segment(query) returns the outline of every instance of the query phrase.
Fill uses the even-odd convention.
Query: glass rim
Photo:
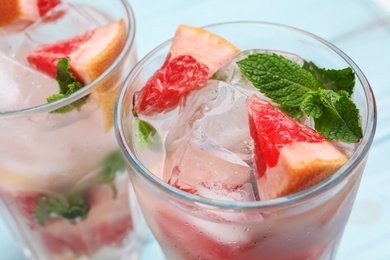
[[[49,103],[45,103],[30,107],[18,109],[10,110],[4,110],[0,111],[0,118],[10,117],[27,116],[34,114],[51,111],[67,105],[79,99],[92,92],[94,86],[103,81],[110,76],[112,72],[124,62],[127,54],[130,50],[134,44],[136,32],[136,23],[134,13],[132,8],[130,4],[127,0],[119,0],[123,6],[130,26],[127,29],[127,34],[124,46],[119,54],[110,66],[100,75],[94,80],[79,90],[66,97]]]
[[[357,148],[353,154],[343,166],[336,172],[325,180],[305,190],[283,197],[261,201],[226,201],[213,199],[202,197],[183,191],[172,186],[157,177],[146,168],[138,159],[129,146],[126,140],[122,123],[121,118],[125,108],[123,106],[124,98],[129,88],[131,82],[137,75],[146,62],[161,50],[171,44],[172,38],[159,45],[142,58],[131,71],[125,80],[122,88],[118,96],[115,111],[115,134],[121,150],[125,158],[138,173],[152,185],[166,193],[188,203],[195,203],[207,206],[217,207],[220,209],[258,209],[256,208],[271,209],[285,207],[293,204],[300,203],[320,195],[338,184],[351,174],[368,153],[371,145],[373,141],[376,128],[377,119],[376,102],[370,85],[363,73],[353,60],[349,58],[346,54],[333,44],[316,35],[301,29],[286,25],[277,23],[257,21],[232,21],[207,25],[202,27],[206,29],[219,27],[219,26],[244,24],[273,27],[293,31],[304,36],[311,38],[323,44],[334,52],[340,57],[352,68],[355,73],[357,78],[362,84],[367,104],[367,123],[363,131],[364,134]]]

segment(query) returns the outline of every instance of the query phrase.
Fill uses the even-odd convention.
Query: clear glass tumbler
[[[127,0],[116,0],[112,1],[68,0],[59,1],[53,0],[54,7],[41,17],[34,20],[27,17],[0,28],[0,64],[1,68],[0,99],[0,214],[27,259],[117,259],[135,254],[145,238],[142,214],[137,211],[135,196],[131,195],[132,190],[123,159],[116,141],[113,124],[115,100],[127,73],[138,62],[135,38],[135,17]],[[45,98],[58,91],[58,84],[54,79],[33,69],[27,63],[26,54],[39,46],[71,38],[91,30],[118,22],[122,22],[123,30],[118,30],[118,38],[122,40],[111,63],[100,66],[101,74],[79,90],[61,99],[48,103]],[[59,113],[59,109],[81,101],[81,105],[71,111]],[[36,4],[35,1],[25,1],[25,4]]]
[[[316,36],[301,30],[284,25],[256,22],[231,22],[204,27],[228,40],[242,50],[251,49],[266,49],[296,54],[304,59],[312,61],[320,67],[339,69],[351,66],[356,75],[356,82],[353,98],[359,108],[364,135],[361,141],[354,147],[355,151],[346,164],[333,175],[324,181],[304,191],[284,197],[265,201],[240,202],[224,201],[196,196],[170,186],[154,175],[151,167],[161,165],[161,161],[152,156],[141,161],[137,154],[135,140],[133,133],[134,116],[132,112],[133,94],[143,86],[152,73],[162,65],[170,47],[171,41],[166,42],[159,46],[142,59],[130,73],[120,93],[116,109],[115,124],[117,137],[126,161],[127,169],[142,210],[146,220],[167,259],[325,259],[334,259],[342,235],[353,205],[374,135],[376,124],[376,109],[374,97],[368,81],[355,63],[345,54],[332,44]]]

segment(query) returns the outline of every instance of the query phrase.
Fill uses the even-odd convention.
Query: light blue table
[[[287,24],[312,32],[330,41],[346,52],[361,68],[369,80],[376,95],[379,114],[378,129],[366,169],[351,217],[346,229],[339,251],[337,259],[342,260],[346,259],[359,260],[390,260],[390,168],[387,164],[390,159],[390,104],[390,78],[390,0],[296,0],[292,1],[280,0],[267,1],[263,0],[199,0],[195,1],[173,0],[129,0],[135,13],[137,24],[137,40],[140,57],[148,53],[151,49],[172,36],[178,24],[186,24],[199,26],[226,21],[251,20],[266,21]],[[0,260],[14,260],[23,259],[22,255],[0,220]],[[157,260],[164,259],[156,243],[152,238],[143,252],[142,259],[152,259]]]

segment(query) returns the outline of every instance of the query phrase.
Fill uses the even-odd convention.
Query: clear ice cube
[[[50,95],[58,92],[58,85],[55,80],[41,73],[36,71],[25,65],[24,65],[1,52],[0,53],[0,76],[1,80],[0,87],[0,111],[15,110],[34,106],[46,103],[46,98]]]
[[[239,88],[230,85],[224,82],[212,80],[205,87],[197,91],[192,92],[188,97],[185,105],[170,130],[167,137],[166,143],[166,147],[169,152],[178,143],[195,129],[199,129],[206,136],[214,141],[218,146],[235,153],[239,155],[244,160],[251,158],[252,142],[248,126],[248,115],[245,106],[245,102],[248,96],[254,94],[259,94],[257,90],[247,95],[241,92]]]
[[[197,194],[201,196],[222,197],[229,200],[233,199],[228,193],[253,182],[251,163],[253,147],[253,142],[248,129],[248,114],[244,103],[248,96],[235,87],[221,81],[211,80],[205,87],[190,94],[175,121],[172,125],[167,137],[165,146],[167,154],[164,169],[163,180],[183,190]],[[256,193],[253,188],[251,193],[239,191],[236,195],[242,193],[240,199],[253,200]],[[258,93],[257,91],[250,94]]]
[[[248,79],[243,76],[241,71],[237,64],[237,62],[247,57],[252,54],[256,53],[265,52],[261,50],[246,50],[237,55],[236,57],[226,64],[213,75],[213,79],[220,80],[235,86],[240,86],[249,89],[254,90],[255,88]]]
[[[203,188],[221,190],[233,190],[251,181],[251,167],[243,161],[234,153],[220,147],[211,139],[203,136],[195,130],[193,134],[198,136],[189,135],[187,140],[183,140],[174,150],[167,155],[164,167],[164,180],[176,187],[193,193],[197,192]]]

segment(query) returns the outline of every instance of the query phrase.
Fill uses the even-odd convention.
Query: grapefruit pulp
[[[87,32],[82,35],[50,44],[45,44],[41,46],[27,55],[27,59],[30,65],[38,70],[43,72],[52,77],[56,77],[56,70],[58,61],[63,58],[67,58],[69,61],[70,69],[79,81],[86,85],[90,83],[103,73],[114,61],[121,51],[125,43],[127,33],[125,24],[123,19],[116,22]],[[103,109],[105,120],[105,130],[110,129],[113,124],[113,113],[116,96],[115,86],[118,84],[115,72],[109,79],[100,84],[97,88],[99,102]],[[114,92],[114,95],[110,94]]]
[[[214,34],[203,29],[184,25],[180,25],[177,29],[175,34],[168,54],[162,67],[156,71],[137,95],[136,98],[135,109],[138,114],[143,114],[149,116],[170,111],[177,107],[180,102],[185,101],[186,96],[193,90],[203,86],[210,77],[220,68],[234,57],[239,54],[239,49],[224,39]]]
[[[262,200],[271,199],[289,195],[306,189],[322,181],[331,175],[341,167],[347,160],[346,156],[337,149],[321,135],[316,131],[308,126],[302,124],[272,106],[269,102],[262,100],[255,96],[253,96],[247,99],[246,105],[248,110],[250,132],[254,142],[254,147],[255,161],[257,173],[257,180],[260,196]]]

